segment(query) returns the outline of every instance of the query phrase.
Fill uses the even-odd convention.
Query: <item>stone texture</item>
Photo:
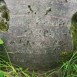
[[[62,53],[64,51],[71,51],[72,49],[72,40],[70,30],[71,22],[71,18],[73,14],[77,11],[77,1],[71,0],[5,0],[6,3],[10,11],[10,15],[11,19],[10,20],[10,24],[9,31],[3,35],[2,39],[3,38],[9,50],[9,54],[13,63],[17,63],[16,64],[24,67],[28,67],[34,69],[39,69],[50,68],[54,66],[54,64],[57,65],[56,63],[58,63],[60,58],[60,53]]]

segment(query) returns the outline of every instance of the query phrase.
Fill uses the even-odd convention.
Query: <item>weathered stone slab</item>
[[[58,63],[60,58],[60,53],[62,53],[64,51],[71,51],[72,49],[72,40],[70,30],[71,22],[71,18],[73,14],[77,11],[77,2],[72,0],[5,0],[6,3],[10,11],[10,17],[11,15],[9,31],[5,34],[3,35],[3,39],[4,39],[7,46],[9,50],[9,52],[12,62],[22,66],[24,67],[28,67],[34,69],[41,69],[46,67],[46,69],[52,67]]]

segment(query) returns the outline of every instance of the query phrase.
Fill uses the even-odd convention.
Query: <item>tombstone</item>
[[[10,56],[11,60],[14,64],[16,64],[25,68],[36,69],[46,69],[54,67],[56,67],[60,61],[60,54],[65,51],[70,52],[72,51],[73,47],[71,34],[70,29],[71,23],[71,19],[73,15],[77,10],[77,1],[69,0],[5,0],[5,1],[10,13],[10,18],[9,29],[7,33],[3,34],[3,36],[2,38],[4,39],[7,49],[8,47],[8,52]]]

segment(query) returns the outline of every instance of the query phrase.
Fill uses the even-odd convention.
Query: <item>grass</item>
[[[42,74],[38,73],[37,73],[34,71],[30,72],[28,69],[24,70],[22,69],[24,68],[18,67],[20,66],[14,67],[14,64],[12,64],[9,56],[6,48],[2,39],[0,39],[0,44],[2,44],[5,50],[5,52],[7,55],[8,61],[4,60],[5,59],[0,58],[0,77],[77,77],[77,51],[75,51],[72,55],[70,59],[65,62],[63,62],[62,66],[51,70],[43,73]],[[0,56],[4,56],[2,55],[0,55]]]
[[[77,51],[75,51],[72,55],[70,59],[65,62],[64,61],[62,66],[55,69],[49,71],[41,74],[37,73],[34,71],[30,72],[28,69],[24,70],[20,67],[19,66],[17,67],[12,66],[15,64],[12,64],[9,56],[6,48],[2,39],[0,39],[0,44],[2,44],[4,48],[5,52],[7,55],[8,61],[4,60],[5,59],[0,58],[0,77],[77,77]],[[2,55],[0,55],[0,56],[4,56]]]
[[[77,77],[77,51],[75,52],[74,52],[71,58],[69,59],[71,60],[69,60],[64,63],[63,64],[60,69],[59,69],[61,73],[61,77]]]
[[[15,68],[11,62],[9,55],[6,48],[2,39],[0,39],[0,44],[2,44],[5,50],[5,52],[7,55],[8,61],[4,60],[5,59],[0,58],[0,77],[11,77],[11,76],[15,77],[19,77],[19,74],[22,74],[23,77],[30,77],[30,75],[26,73],[27,71],[27,69],[23,71],[23,69],[19,67],[17,68]],[[2,55],[1,54],[1,56],[2,56]]]

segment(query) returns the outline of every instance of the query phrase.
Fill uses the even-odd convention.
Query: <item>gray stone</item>
[[[32,69],[45,69],[50,68],[54,66],[59,62],[60,58],[60,53],[62,53],[64,51],[72,51],[72,40],[70,30],[71,22],[71,18],[73,14],[77,11],[77,1],[69,0],[5,0],[6,4],[10,11],[10,15],[11,19],[10,20],[10,26],[8,32],[3,35],[3,40],[4,38],[7,48],[8,46],[9,51],[10,52],[8,52],[11,58],[12,62],[16,64],[24,67],[28,67]]]

